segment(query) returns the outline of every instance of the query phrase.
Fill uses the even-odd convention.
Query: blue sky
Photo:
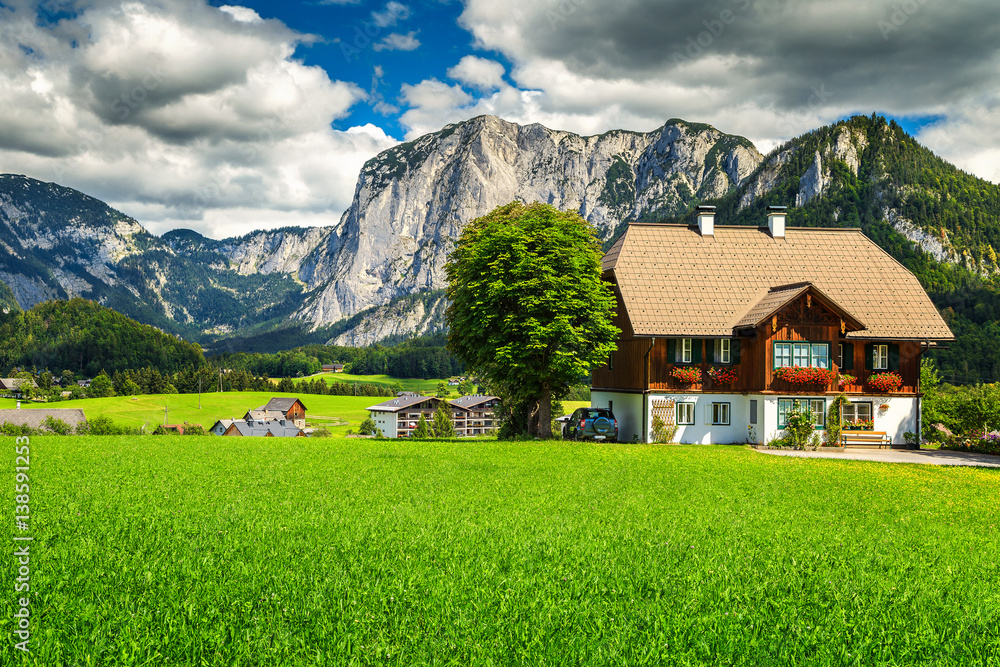
[[[412,84],[428,78],[448,79],[447,71],[464,56],[474,53],[509,65],[499,52],[474,49],[472,35],[457,24],[463,8],[460,2],[426,2],[341,4],[316,2],[300,3],[253,1],[240,3],[253,9],[263,18],[277,18],[295,30],[320,37],[315,43],[299,45],[294,56],[308,64],[321,66],[333,78],[355,82],[369,93],[369,98],[354,106],[349,117],[335,122],[342,130],[351,125],[370,123],[380,126],[393,136],[402,137],[406,132],[399,122],[399,92],[403,84]],[[390,35],[398,35],[407,39],[385,43]],[[231,4],[215,1],[214,6]]]
[[[890,0],[583,0],[381,0],[374,2],[229,0],[0,0],[0,170],[68,185],[109,202],[157,233],[183,226],[217,238],[283,225],[335,225],[350,205],[362,163],[392,145],[484,113],[587,135],[618,128],[648,132],[677,117],[750,138],[762,153],[795,136],[856,113],[893,116],[922,143],[966,171],[1000,183],[1000,2],[975,0],[947,4]]]

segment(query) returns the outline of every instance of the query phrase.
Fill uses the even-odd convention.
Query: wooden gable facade
[[[917,341],[868,340],[845,335],[852,329],[827,300],[812,290],[808,290],[757,325],[740,329],[729,338],[689,338],[689,362],[681,358],[686,344],[683,337],[635,337],[619,295],[614,324],[622,331],[616,352],[612,353],[607,365],[592,370],[593,388],[636,392],[655,391],[678,392],[787,394],[846,393],[874,393],[867,383],[872,374],[895,371],[902,377],[902,384],[896,391],[875,393],[916,394],[919,390],[920,357],[927,348]],[[775,377],[775,345],[779,343],[826,345],[826,366],[840,375],[856,378],[841,385],[839,378],[824,383],[795,383]],[[675,369],[695,369],[700,371],[700,382],[686,382],[671,375]],[[884,354],[876,356],[877,345],[885,345]],[[711,370],[732,372],[719,374],[720,379],[713,378]],[[883,368],[876,368],[876,359],[884,359]],[[735,381],[725,381],[734,373]]]

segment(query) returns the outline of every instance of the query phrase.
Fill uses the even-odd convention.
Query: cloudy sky
[[[254,0],[237,5],[201,0],[112,1],[108,0],[0,0],[0,170],[65,184],[102,199],[138,219],[155,233],[186,226],[218,239],[264,227],[335,224],[350,203],[359,167],[381,149],[483,112],[591,135],[615,128],[652,130],[674,117],[711,124],[725,132],[747,136],[765,153],[780,141],[856,113],[881,113],[895,118],[927,146],[965,170],[1000,183],[1000,4],[993,0],[489,0],[448,1]]]

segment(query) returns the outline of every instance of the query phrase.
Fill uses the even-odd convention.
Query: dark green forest
[[[163,332],[152,326],[141,324],[115,311],[88,300],[78,298],[68,301],[50,301],[39,304],[27,311],[0,312],[0,371],[6,374],[14,368],[46,370],[57,373],[67,370],[91,378],[103,371],[111,372],[154,367],[164,374],[172,374],[186,368],[206,365],[200,346]]]
[[[296,377],[318,372],[323,364],[343,363],[349,373],[364,375],[384,374],[401,378],[445,378],[461,374],[465,367],[446,350],[447,339],[444,334],[408,340],[394,345],[377,345],[361,348],[312,344],[277,353],[227,353],[211,356],[208,361],[215,366],[245,371],[249,373],[274,377]]]

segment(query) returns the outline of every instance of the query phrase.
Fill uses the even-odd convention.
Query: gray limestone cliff
[[[589,137],[549,129],[537,124],[523,126],[485,115],[391,148],[364,164],[352,204],[317,258],[317,264],[307,278],[309,286],[320,291],[296,316],[317,323],[333,322],[374,305],[384,304],[399,296],[444,287],[446,256],[466,223],[512,200],[543,201],[563,210],[574,210],[593,224],[603,239],[608,239],[623,222],[676,216],[701,199],[720,197],[740,184],[763,158],[748,140],[722,133],[709,126],[673,120],[654,132],[613,131]]]

